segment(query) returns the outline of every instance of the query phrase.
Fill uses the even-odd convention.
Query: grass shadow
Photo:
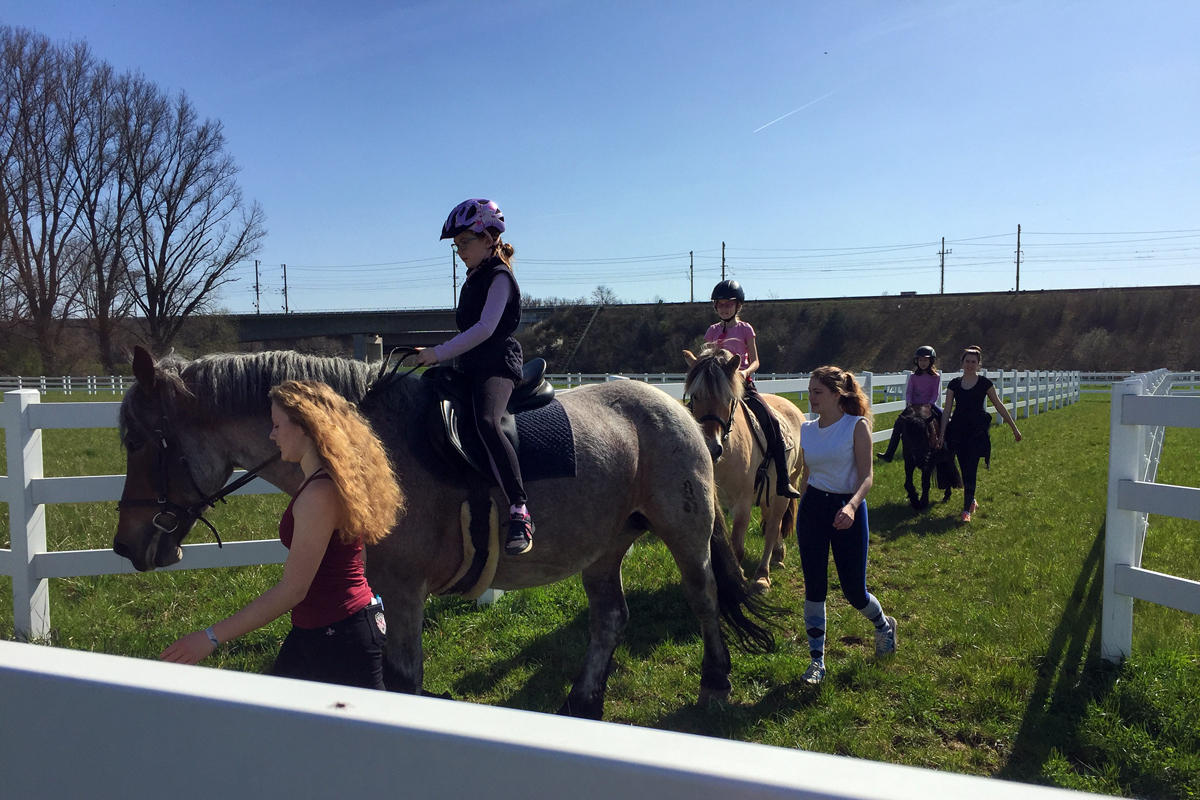
[[[653,727],[668,730],[729,739],[748,739],[753,731],[765,720],[792,716],[817,704],[821,697],[821,689],[798,679],[774,686],[755,703],[720,703],[704,707],[691,703],[665,713],[653,721]]]
[[[532,672],[516,690],[504,700],[504,705],[529,710],[554,711],[565,700],[573,678],[583,665],[589,638],[589,611],[585,608],[567,622],[534,638],[509,657],[483,664],[457,678],[451,685],[451,696],[480,694],[500,683],[512,672],[528,670],[534,664]],[[652,591],[638,590],[629,592],[626,597],[630,615],[622,644],[629,654],[639,659],[649,659],[660,644],[696,640],[700,634],[699,622],[691,612],[680,585],[669,585]]]
[[[1043,782],[1043,768],[1055,749],[1070,758],[1080,751],[1079,731],[1090,703],[1099,701],[1113,689],[1119,670],[1099,660],[1099,648],[1104,571],[1104,546],[1105,526],[1101,524],[1058,623],[1054,630],[1045,653],[1035,659],[1037,677],[1008,760],[997,777],[1030,782]]]
[[[959,528],[961,524],[956,517],[932,516],[928,509],[919,512],[913,509],[907,501],[892,501],[869,507],[871,535],[884,541],[892,541],[909,536],[918,536],[941,535]],[[931,501],[929,509],[932,509],[941,500]]]

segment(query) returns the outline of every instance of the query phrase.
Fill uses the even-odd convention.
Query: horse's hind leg
[[[921,509],[927,508],[929,504],[929,494],[934,467],[927,466],[922,469],[922,482]]]
[[[904,486],[911,506],[918,511],[922,509],[913,480],[913,475],[916,467],[915,463],[908,460],[906,451],[905,467],[906,473],[906,477]]]
[[[745,541],[752,515],[753,504],[748,500],[731,508],[732,521],[730,538],[736,556],[739,562],[745,557]]]
[[[559,710],[558,714],[598,720],[602,718],[607,681],[610,673],[613,654],[623,635],[629,614],[622,586],[621,562],[629,545],[625,545],[619,552],[610,553],[583,570],[582,579],[589,603],[590,639],[583,667],[574,682],[568,697]]]
[[[423,681],[423,654],[421,637],[424,617],[424,598],[409,597],[406,602],[404,595],[398,592],[388,592],[384,613],[387,624],[387,630],[383,669],[385,687],[390,691],[412,694],[421,694]]]
[[[762,509],[762,529],[764,540],[764,547],[760,563],[753,577],[754,586],[759,590],[770,589],[770,571],[772,564],[783,564],[781,525],[788,499],[781,497],[775,497],[767,508]]]

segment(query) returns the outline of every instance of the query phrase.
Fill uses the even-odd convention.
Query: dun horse
[[[784,540],[794,526],[797,502],[775,494],[776,472],[767,455],[765,437],[743,402],[744,380],[738,370],[739,358],[725,349],[707,348],[699,356],[683,351],[689,367],[684,390],[690,397],[693,416],[699,421],[714,464],[714,473],[720,500],[732,513],[732,545],[739,562],[744,556],[745,538],[754,505],[760,506],[764,548],[762,557],[754,575],[754,585],[761,590],[769,588],[771,564],[783,566],[786,551]],[[805,421],[802,412],[792,403],[776,395],[764,394],[763,398],[779,419],[785,442],[790,443],[788,462],[793,483],[798,486],[802,465],[799,445],[800,425]]]
[[[281,352],[209,356],[190,362],[172,356],[157,363],[140,347],[134,355],[135,385],[125,394],[120,415],[122,439],[127,451],[127,473],[114,549],[141,571],[166,566],[181,560],[180,542],[187,535],[205,498],[223,487],[235,467],[256,466],[278,451],[270,440],[269,388],[287,379],[320,379],[359,405],[389,449],[408,507],[390,536],[364,553],[368,580],[385,599],[388,636],[384,679],[391,690],[420,694],[423,674],[421,637],[424,605],[430,594],[455,584],[469,561],[467,527],[482,495],[483,510],[474,517],[486,520],[503,501],[499,488],[449,467],[431,452],[429,412],[435,401],[434,381],[415,376],[403,377],[368,395],[371,372],[362,363]],[[747,647],[764,650],[775,644],[761,602],[750,593],[733,554],[715,496],[711,459],[697,427],[680,405],[656,389],[634,382],[616,382],[561,392],[559,398],[574,438],[576,476],[528,481],[529,504],[537,510],[537,545],[530,553],[511,559],[495,548],[495,523],[492,517],[491,587],[510,590],[543,585],[581,573],[590,608],[590,641],[583,666],[559,713],[600,719],[611,660],[629,617],[621,580],[621,560],[637,538],[653,530],[678,564],[687,601],[699,620],[704,652],[700,674],[700,702],[729,696],[731,663],[722,623]],[[261,477],[290,494],[300,486],[301,474],[297,465],[276,462],[263,469]]]
[[[918,511],[928,507],[932,471],[936,469],[938,488],[944,490],[943,502],[948,501],[953,488],[962,488],[963,484],[952,453],[946,449],[936,449],[934,445],[938,423],[930,405],[923,404],[906,407],[897,420],[901,427],[906,475],[905,487],[911,506]],[[912,475],[916,469],[922,470],[922,492],[918,498]]]

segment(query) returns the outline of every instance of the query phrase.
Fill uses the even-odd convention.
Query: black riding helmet
[[[931,361],[931,367],[936,361],[936,354],[935,349],[931,346],[922,346],[917,349],[913,359],[914,365],[918,365],[917,360],[922,357],[928,357]]]
[[[741,303],[745,303],[745,295],[743,289],[737,281],[733,280],[724,280],[716,285],[713,290],[711,296],[711,300],[714,301],[725,299],[732,299]]]

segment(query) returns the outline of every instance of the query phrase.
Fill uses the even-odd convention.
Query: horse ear
[[[139,385],[148,389],[153,388],[157,379],[155,359],[142,346],[134,346],[133,371]]]
[[[728,351],[722,351],[722,357],[726,358],[722,366],[731,381],[741,364],[740,357]]]
[[[684,358],[689,368],[695,365],[697,359],[695,355],[689,350],[684,349],[683,354]]]

